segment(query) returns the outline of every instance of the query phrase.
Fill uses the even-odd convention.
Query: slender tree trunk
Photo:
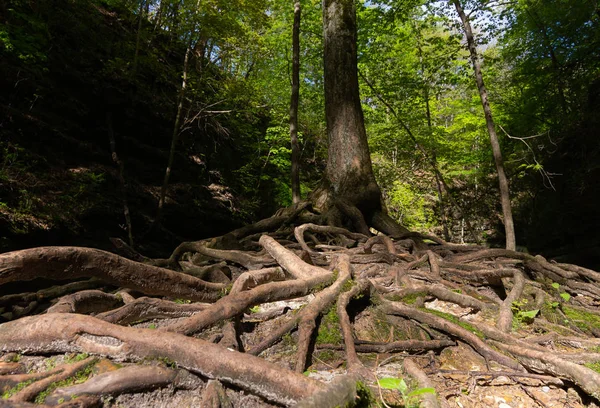
[[[179,139],[181,124],[184,101],[187,88],[187,81],[190,55],[191,53],[192,41],[190,40],[187,47],[184,59],[182,78],[182,83],[178,97],[177,108],[173,130],[169,156],[164,178],[160,194],[157,212],[153,227],[159,225],[161,220],[163,207],[165,202],[171,171],[174,161],[177,143]]]
[[[165,12],[166,5],[164,1],[160,1],[160,4],[157,10],[154,20],[154,31],[155,31],[160,27],[161,27],[163,16]]]
[[[292,90],[290,108],[290,126],[291,148],[292,152],[291,161],[291,172],[292,200],[293,204],[298,204],[301,199],[299,168],[300,150],[298,140],[298,116],[299,94],[299,79],[300,57],[300,41],[299,37],[301,14],[301,7],[300,2],[296,2],[294,8],[293,39],[292,82]]]
[[[505,174],[502,155],[496,132],[492,114],[488,99],[487,91],[484,84],[481,68],[470,22],[468,17],[463,10],[459,0],[452,0],[461,19],[465,32],[468,46],[475,74],[475,77],[483,108],[498,176],[506,239],[506,249],[512,250],[516,250],[516,244],[508,181]]]
[[[147,5],[149,0],[141,0],[138,13],[138,25],[136,39],[136,45],[133,63],[133,73],[135,73],[137,69],[137,65],[139,53],[143,20],[144,16],[144,6]]]
[[[130,247],[134,246],[131,218],[127,198],[127,188],[124,176],[124,163],[119,158],[116,151],[116,145],[112,123],[112,114],[108,111],[106,117],[108,131],[109,141],[111,149],[111,154],[113,162],[116,164],[119,172],[119,180],[120,184],[124,215],[128,234],[128,242]]]
[[[388,110],[406,132],[414,143],[416,148],[418,149],[431,166],[437,180],[441,185],[438,186],[446,195],[450,203],[458,211],[459,216],[466,219],[466,225],[473,238],[474,242],[480,242],[476,234],[464,212],[460,206],[454,199],[450,193],[450,189],[445,180],[442,174],[439,170],[435,156],[431,157],[427,151],[418,140],[407,125],[397,113],[391,104],[388,102],[378,93],[373,85],[368,78],[361,74],[361,77],[374,93],[379,100],[386,106]]]
[[[440,175],[436,154],[434,149],[431,158],[431,163],[434,168],[434,171],[439,202],[439,213],[442,226],[445,241],[450,241],[451,238],[448,227],[448,221],[446,215],[444,198]],[[433,137],[432,121],[431,116],[429,84],[425,80],[423,89],[426,112],[426,116],[429,136]],[[415,31],[417,31],[417,47],[422,75],[425,77],[426,68],[423,59],[423,54],[420,41],[421,37],[421,33],[415,25]]]

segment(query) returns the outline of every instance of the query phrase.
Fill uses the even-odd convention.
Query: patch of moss
[[[73,363],[78,362],[84,360],[90,356],[86,353],[78,353],[80,354],[75,354],[67,355],[65,359],[65,363]]]
[[[423,297],[427,296],[427,294],[423,292],[415,292],[417,293],[410,294],[401,298],[401,301],[407,304],[411,305],[415,303],[419,297]]]
[[[357,397],[352,406],[358,408],[368,408],[376,405],[376,400],[371,390],[367,385],[360,381],[359,380],[356,384]]]
[[[227,296],[230,292],[233,286],[233,283],[231,283],[224,287],[220,290],[220,296],[221,298]]]
[[[337,274],[335,270],[333,272],[333,277],[330,279],[320,284],[315,286],[312,290],[312,293],[316,293],[321,291],[332,284],[337,278]]]
[[[159,357],[157,360],[163,363],[166,367],[174,369],[177,368],[177,363],[173,360],[167,357]]]
[[[600,316],[593,313],[577,309],[575,309],[565,305],[562,305],[562,310],[567,318],[574,324],[579,328],[585,331],[589,332],[591,328],[600,329]]]
[[[53,383],[38,395],[35,400],[35,403],[39,404],[43,404],[48,395],[58,388],[67,387],[75,384],[79,384],[85,382],[92,375],[93,364],[91,364],[76,373],[72,376],[64,380],[59,381]]]
[[[593,362],[585,363],[584,366],[596,372],[600,373],[600,361],[595,361],[597,362]]]
[[[400,330],[389,321],[387,315],[378,308],[372,306],[369,311],[372,330],[369,333],[369,340],[384,342],[390,341],[390,333],[393,333],[394,340],[407,340],[411,337],[409,333]]]
[[[294,353],[296,348],[296,343],[293,338],[291,334],[289,332],[282,336],[281,344],[286,348],[290,348],[294,350]]]
[[[346,292],[350,290],[357,283],[352,279],[348,279],[343,285],[341,289],[342,292]]]
[[[418,309],[434,315],[435,315],[451,322],[471,332],[476,335],[481,339],[485,339],[485,335],[479,330],[475,327],[468,323],[462,321],[454,315],[431,309],[423,308]]]
[[[321,350],[314,353],[314,356],[316,360],[324,362],[330,362],[338,359],[337,355],[336,355],[335,351],[331,350]]]
[[[330,307],[328,311],[322,318],[320,323],[316,341],[318,345],[319,344],[341,344],[343,339],[342,337],[340,324],[339,323],[339,317],[336,310],[335,305]]]
[[[55,368],[57,363],[56,361],[56,357],[52,357],[45,360],[44,363],[47,372]]]
[[[6,400],[10,398],[22,390],[29,385],[35,381],[33,380],[27,380],[29,381],[25,381],[18,384],[14,387],[7,390],[2,394],[2,399]]]

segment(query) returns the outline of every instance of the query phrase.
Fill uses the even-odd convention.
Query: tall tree
[[[398,235],[408,231],[392,220],[381,206],[381,192],[374,176],[359,93],[357,61],[357,31],[355,2],[351,0],[323,0],[324,67],[325,108],[328,139],[328,159],[325,180],[327,201],[334,215],[338,210],[353,221],[356,228],[365,232],[367,225],[391,235]]]
[[[452,0],[458,14],[459,14],[466,37],[477,85],[483,108],[498,177],[505,231],[506,241],[506,248],[510,250],[515,250],[516,244],[508,181],[504,169],[504,165],[501,151],[489,102],[486,88],[484,82],[481,67],[472,28],[469,17],[465,12],[459,0]]]
[[[301,199],[299,171],[300,150],[298,140],[298,115],[299,93],[300,69],[300,33],[301,5],[299,1],[294,5],[294,16],[292,42],[293,46],[292,73],[292,90],[290,108],[290,130],[292,157],[291,158],[291,172],[292,200],[293,204],[298,204]]]

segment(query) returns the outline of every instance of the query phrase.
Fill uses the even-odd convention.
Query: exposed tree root
[[[600,356],[600,273],[574,265],[554,263],[541,257],[507,250],[451,244],[437,238],[405,231],[379,212],[367,220],[357,218],[356,211],[342,204],[334,207],[328,221],[346,215],[361,234],[340,227],[317,225],[324,217],[311,215],[307,204],[212,240],[182,243],[167,260],[150,260],[120,244],[120,251],[139,262],[94,249],[69,247],[37,248],[0,255],[0,284],[44,277],[57,280],[90,279],[29,293],[0,296],[0,315],[9,322],[0,325],[0,390],[7,395],[0,406],[32,406],[29,402],[55,382],[69,378],[82,367],[96,363],[95,357],[49,370],[25,374],[29,363],[17,362],[21,354],[87,353],[126,363],[126,367],[93,374],[84,383],[52,389],[43,406],[102,406],[100,396],[135,395],[157,387],[179,387],[179,373],[201,376],[190,389],[201,393],[201,406],[235,408],[239,389],[280,405],[332,407],[358,402],[360,386],[375,387],[395,355],[404,358],[403,370],[422,388],[435,387],[442,396],[445,382],[461,376],[477,382],[467,386],[470,393],[482,388],[494,393],[493,382],[503,377],[539,404],[543,404],[530,387],[548,385],[565,397],[569,384],[575,384],[579,392],[600,402],[600,375],[596,370]],[[423,393],[421,406],[440,407],[435,395]],[[389,234],[369,237],[366,223]],[[396,404],[400,395],[381,393],[385,403]],[[335,377],[328,385],[303,374],[322,379],[322,371]],[[462,366],[449,365],[447,356],[454,352]],[[468,366],[471,353],[483,361]],[[130,365],[143,360],[158,360],[150,365]]]
[[[219,346],[204,341],[173,333],[144,329],[136,329],[114,325],[88,316],[72,314],[50,314],[27,317],[18,321],[6,323],[0,326],[0,351],[9,351],[45,353],[83,352],[109,356],[120,361],[150,358],[167,358],[190,371],[199,373],[209,378],[224,380],[276,402],[288,404],[311,395],[321,387],[319,383],[302,375],[285,370],[259,358],[225,349]]]
[[[166,386],[172,383],[176,376],[176,372],[173,370],[156,366],[129,366],[117,370],[104,373],[93,377],[84,383],[57,389],[45,399],[45,403],[52,405],[56,405],[61,400],[68,401],[83,395],[94,395],[98,396],[107,395],[117,395],[127,392],[135,392],[157,388]]]
[[[69,247],[41,247],[25,250],[0,254],[0,285],[8,282],[30,280],[40,277],[51,279],[62,280],[86,277],[97,277],[109,283],[141,291],[146,294],[179,297],[199,301],[213,301],[219,298],[224,285],[207,282],[185,275],[164,269],[131,261],[108,252],[89,248]]]

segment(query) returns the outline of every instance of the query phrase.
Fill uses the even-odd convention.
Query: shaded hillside
[[[137,35],[137,17],[124,10],[112,9],[104,2],[73,2],[55,0],[37,3],[34,8],[11,1],[0,14],[2,21],[0,56],[0,149],[2,156],[0,163],[0,248],[4,251],[33,245],[66,244],[103,245],[109,236],[126,236],[118,169],[111,159],[109,132],[114,132],[117,153],[125,165],[125,177],[134,233],[138,238],[144,235],[155,212],[170,145],[185,46],[151,26],[144,27],[142,40],[146,46],[140,49],[137,64],[133,65]],[[248,162],[247,157],[255,153],[251,148],[252,141],[264,134],[268,118],[258,110],[250,111],[241,84],[207,63],[202,70],[193,73],[194,93],[189,95],[188,110],[210,106],[224,114],[196,114],[197,120],[188,122],[188,131],[182,133],[174,168],[163,223],[172,234],[162,231],[151,238],[173,246],[183,238],[198,238],[220,234],[251,218],[257,207],[235,189],[239,187],[236,164]],[[263,184],[260,194],[269,197],[269,185]],[[238,91],[237,100],[227,93],[232,87]],[[272,210],[274,203],[267,200],[266,210]]]

